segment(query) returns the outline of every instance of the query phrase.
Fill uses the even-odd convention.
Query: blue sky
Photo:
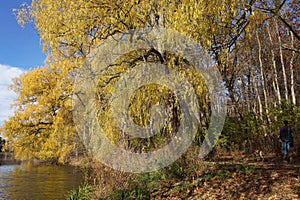
[[[0,70],[0,125],[2,125],[4,120],[8,119],[8,115],[12,115],[12,110],[9,106],[13,103],[13,99],[17,96],[11,91],[9,91],[7,87],[12,83],[11,79],[18,76],[24,72],[37,67],[43,66],[46,55],[42,51],[41,46],[41,42],[38,34],[33,25],[27,24],[24,29],[17,23],[15,16],[12,9],[16,8],[20,8],[20,5],[26,1],[30,6],[31,0],[0,0]]]
[[[29,5],[31,1],[27,0],[1,0],[0,3],[0,41],[0,63],[17,67],[24,69],[32,68],[43,65],[43,63],[46,55],[42,53],[39,36],[36,30],[34,30],[33,25],[27,24],[24,29],[18,24],[12,11],[13,8],[19,8],[22,2],[27,2]]]

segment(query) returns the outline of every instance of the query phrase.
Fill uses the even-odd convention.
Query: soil
[[[189,200],[208,199],[254,199],[287,200],[293,200],[300,199],[300,159],[298,158],[292,157],[290,161],[284,161],[281,156],[273,155],[264,156],[264,160],[260,160],[256,158],[247,158],[242,156],[238,158],[230,156],[225,156],[216,160],[207,163],[209,167],[204,171],[192,176],[181,182],[172,184],[153,192],[151,196],[155,199],[185,199]]]

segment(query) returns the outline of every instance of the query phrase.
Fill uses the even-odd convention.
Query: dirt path
[[[268,187],[269,191],[269,194],[261,194],[270,199],[300,199],[300,166],[298,162],[293,161],[287,162],[277,158],[273,158],[266,162],[256,163],[256,168],[255,173],[257,173],[254,180],[264,180],[265,187]]]
[[[246,171],[242,172],[234,171],[229,178],[222,180],[212,180],[208,181],[207,186],[201,192],[197,194],[197,190],[194,191],[195,196],[187,199],[273,199],[287,200],[294,199],[300,199],[300,164],[294,161],[289,162],[283,161],[277,157],[269,157],[263,162],[252,162],[244,163],[243,165],[247,170],[247,166],[253,166],[253,171]],[[234,163],[228,163],[224,165],[220,165],[220,167],[224,167],[224,171],[234,165]]]
[[[161,189],[161,190],[153,199],[186,199],[190,200],[207,199],[215,200],[218,199],[247,199],[294,200],[300,199],[300,166],[299,162],[292,161],[290,162],[283,162],[282,160],[275,157],[269,157],[263,162],[259,162],[251,160],[240,162],[235,162],[234,160],[222,161],[208,163],[209,167],[204,171],[200,172],[196,176],[187,178],[187,180]]]

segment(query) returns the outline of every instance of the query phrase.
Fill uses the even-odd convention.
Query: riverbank
[[[0,165],[7,165],[20,164],[21,162],[21,161],[14,158],[14,154],[11,152],[0,152]]]
[[[14,158],[14,153],[12,152],[0,152],[0,165],[8,165],[25,163],[29,163],[35,166],[44,165],[68,165],[76,167],[79,167],[83,165],[86,165],[88,159],[86,158],[81,157],[73,158],[69,159],[68,161],[64,163],[60,163],[56,160],[39,160],[35,159],[27,160],[22,161]]]
[[[256,158],[240,157],[228,157],[213,161],[203,161],[194,166],[192,171],[184,168],[175,166],[155,172],[136,175],[132,175],[132,181],[130,186],[126,188],[125,183],[117,189],[112,191],[112,193],[106,196],[100,195],[102,189],[97,184],[92,186],[94,189],[89,194],[89,199],[115,200],[128,199],[135,199],[146,200],[150,199],[167,200],[186,199],[190,200],[205,199],[296,199],[300,199],[300,160],[296,158],[290,162],[282,161],[281,157],[270,155],[265,157],[265,161],[257,161]]]

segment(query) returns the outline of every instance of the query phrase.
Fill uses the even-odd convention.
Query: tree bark
[[[273,81],[273,87],[275,94],[276,94],[279,105],[281,104],[281,96],[278,80],[278,76],[276,64],[274,49],[274,44],[270,30],[269,26],[267,26],[267,29],[271,45],[272,65],[273,63],[273,76],[274,74]]]
[[[263,107],[259,91],[256,78],[255,79],[254,70],[253,68],[251,71],[250,69],[250,75],[252,79],[252,83],[253,85],[254,91],[256,94],[258,106],[259,116],[260,120],[263,121]],[[251,64],[253,67],[253,58],[251,53]],[[255,103],[256,105],[255,101],[253,106],[254,108],[254,110],[256,110],[256,106]],[[250,49],[252,49],[251,47]]]
[[[256,36],[258,44],[258,55],[260,70],[261,81],[262,87],[264,98],[264,102],[266,110],[266,113],[268,122],[270,122],[269,114],[268,109],[268,104],[267,93],[265,85],[265,79],[263,66],[262,57],[262,51],[261,42],[259,37],[258,32],[256,32]]]
[[[294,65],[295,51],[292,51],[292,56],[290,62],[290,71],[291,87],[291,93],[292,101],[293,105],[296,105],[296,98],[294,86],[295,85],[294,82],[294,67],[293,67]],[[291,38],[291,48],[294,49],[294,37],[292,32],[290,32]]]
[[[275,23],[277,33],[278,35],[279,48],[280,58],[282,68],[283,76],[284,87],[285,95],[285,100],[288,101],[288,93],[287,78],[285,66],[284,61],[282,47],[282,41],[280,33],[279,28],[278,22]]]

